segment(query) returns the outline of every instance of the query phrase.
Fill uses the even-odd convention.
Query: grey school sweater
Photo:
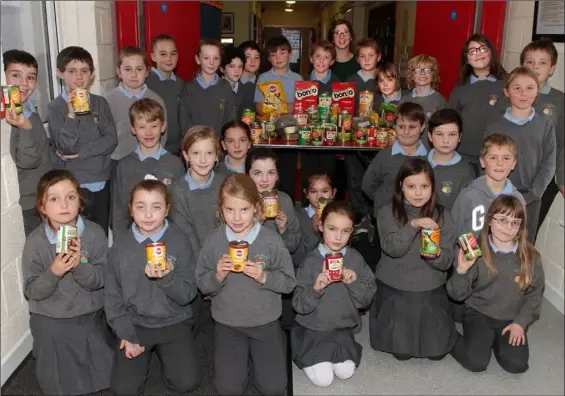
[[[67,118],[68,106],[66,101],[60,96],[50,102],[48,107],[50,136],[55,150],[64,155],[78,154],[78,159],[63,161],[52,153],[52,163],[54,169],[66,169],[72,172],[81,184],[106,181],[110,179],[111,167],[111,154],[117,145],[117,132],[109,104],[103,97],[90,93],[90,107],[91,113],[86,115],[76,115],[74,119]]]
[[[24,295],[28,299],[30,312],[53,318],[71,318],[91,313],[103,309],[104,299],[103,291],[104,283],[104,276],[107,262],[108,242],[104,232],[100,226],[88,220],[83,219],[85,227],[83,232],[80,236],[81,242],[81,258],[78,266],[61,277],[54,275],[50,268],[55,258],[56,244],[51,244],[46,234],[44,223],[30,234],[25,242],[22,259],[22,267]]]
[[[545,190],[555,175],[556,157],[557,146],[554,127],[552,122],[548,117],[536,113],[531,121],[527,122],[523,125],[517,125],[502,116],[488,126],[485,131],[485,136],[497,133],[502,133],[511,137],[515,140],[518,152],[517,165],[509,177],[512,182],[524,197],[526,204],[541,199]]]
[[[135,343],[139,343],[134,326],[149,328],[160,328],[172,325],[193,318],[191,302],[198,292],[194,273],[196,260],[181,230],[171,223],[163,235],[157,242],[149,238],[141,242],[137,242],[131,227],[122,238],[116,241],[110,250],[104,295],[104,305],[107,320],[119,339]],[[174,269],[161,279],[149,279],[144,272],[147,263],[145,245],[154,242],[165,243],[167,260]]]
[[[444,210],[438,222],[436,215],[436,221],[440,228],[440,255],[434,259],[423,259],[420,254],[420,232],[413,228],[410,223],[413,219],[420,218],[420,209],[405,203],[405,207],[408,217],[408,222],[404,225],[398,224],[392,213],[392,204],[385,205],[378,211],[377,223],[381,246],[382,254],[375,273],[377,278],[386,284],[398,290],[411,291],[426,291],[433,290],[445,284],[447,273],[451,268],[455,254],[455,245],[456,241],[455,228],[449,211]]]
[[[176,181],[181,179],[185,174],[185,168],[179,157],[167,152],[161,155],[159,160],[150,157],[140,161],[138,154],[134,151],[118,162],[115,175],[112,181],[112,228],[116,236],[119,232],[127,230],[130,224],[130,218],[128,205],[130,201],[131,192],[134,185],[143,180],[148,175],[154,176],[170,188]]]
[[[296,250],[292,253],[292,257],[294,264],[294,266],[298,268],[303,262],[308,254],[320,243],[321,239],[319,230],[314,228],[312,220],[308,215],[306,208],[299,208],[296,212],[300,227],[300,239]]]
[[[359,93],[363,91],[368,91],[372,92],[375,99],[377,89],[376,82],[375,78],[371,78],[366,81],[364,81],[362,77],[357,73],[356,73],[349,76],[346,80],[346,82],[352,82],[356,84],[355,95],[355,116],[359,116]]]
[[[336,82],[340,82],[340,80],[336,77],[334,73],[331,73],[328,82],[324,83],[319,80],[314,79],[309,81],[314,81],[318,83],[318,95],[324,93],[330,93],[331,95],[332,89],[332,83]]]
[[[433,113],[441,109],[448,107],[447,102],[443,95],[437,91],[430,95],[422,97],[413,97],[411,90],[402,97],[399,103],[410,102],[420,104],[424,108],[424,112],[426,116],[426,124],[430,118]],[[425,134],[427,131],[427,126],[424,132]]]
[[[300,224],[295,212],[295,208],[292,199],[285,193],[279,190],[278,192],[279,196],[278,201],[279,209],[287,215],[287,226],[285,230],[281,235],[281,236],[286,247],[290,253],[294,252],[298,246],[301,237],[300,228]],[[275,219],[266,219],[263,225],[268,228],[278,233],[275,222]]]
[[[206,240],[221,224],[220,220],[216,214],[218,203],[220,187],[226,176],[219,172],[215,172],[214,178],[209,188],[203,189],[190,190],[187,182],[183,176],[173,185],[172,192],[170,218],[186,235],[190,242],[195,256],[198,257],[198,253]]]
[[[462,190],[466,188],[476,177],[475,170],[465,159],[461,158],[461,160],[455,164],[451,165],[445,165],[437,164],[434,168],[433,166],[435,181],[435,190],[438,203],[449,210],[451,210],[455,201]]]
[[[392,155],[392,147],[387,147],[378,153],[371,162],[363,177],[362,190],[374,203],[374,215],[376,218],[378,210],[383,205],[392,201],[392,197],[394,190],[394,186],[397,174],[403,164],[409,157],[402,154]],[[427,156],[417,156],[415,157],[427,160]]]
[[[228,254],[228,242],[225,225],[215,231],[206,241],[200,253],[196,270],[197,285],[204,295],[212,295],[212,316],[217,322],[234,327],[254,327],[263,325],[276,320],[280,317],[282,312],[281,295],[291,293],[295,286],[295,277],[291,257],[278,234],[264,227],[261,228],[254,242],[249,245],[248,256],[249,261],[263,263],[267,281],[263,285],[242,273],[229,273],[222,283],[217,278],[217,263],[224,254]]]
[[[118,86],[104,95],[110,106],[111,110],[116,126],[118,140],[118,144],[110,157],[114,160],[119,161],[135,150],[138,144],[136,137],[132,134],[129,116],[129,110],[131,106],[137,99],[127,97]],[[165,112],[165,120],[167,120],[167,111],[164,101],[155,92],[148,88],[145,93],[144,98],[152,99],[158,102],[163,108]],[[165,147],[167,139],[167,129],[161,136],[161,144]]]
[[[158,95],[164,101],[167,111],[167,141],[164,147],[168,151],[177,156],[180,152],[180,145],[185,132],[181,131],[179,124],[179,107],[180,95],[184,85],[184,81],[179,76],[175,76],[176,80],[169,79],[162,81],[154,72],[150,72],[146,80],[148,87]]]
[[[451,209],[451,214],[455,224],[457,236],[470,232],[474,234],[477,239],[483,227],[486,214],[491,204],[497,197],[486,183],[486,176],[481,176],[460,192]],[[511,182],[507,179],[505,191],[502,193],[517,197],[524,203],[524,198]]]
[[[534,106],[537,114],[546,114],[552,121],[555,129],[557,146],[556,159],[556,181],[558,185],[565,185],[565,155],[564,151],[565,139],[565,116],[564,112],[565,104],[565,94],[561,91],[551,88],[549,94],[544,94],[540,92]]]
[[[181,94],[179,113],[179,122],[181,127],[182,137],[192,127],[196,125],[206,125],[212,127],[215,131],[218,138],[220,137],[221,130],[224,124],[228,122],[236,119],[236,110],[235,95],[229,83],[225,79],[220,79],[216,84],[205,89],[201,87],[197,80],[195,79],[190,82],[186,83]]]
[[[506,100],[503,92],[505,81],[500,79],[494,82],[486,80],[481,80],[471,84],[469,83],[457,85],[453,90],[449,99],[448,106],[458,111],[462,117],[463,125],[461,142],[459,146],[459,152],[467,156],[473,157],[475,163],[478,164],[485,129],[489,122],[503,111],[500,105]]]
[[[296,322],[305,327],[317,331],[331,331],[341,329],[352,329],[360,325],[361,319],[358,310],[369,306],[376,290],[375,277],[363,258],[356,250],[347,247],[343,259],[344,268],[352,270],[356,273],[356,280],[349,284],[342,282],[332,282],[319,293],[314,288],[318,276],[324,268],[324,258],[317,248],[310,252],[298,271],[296,282],[296,288],[293,294],[293,308],[297,312]]]
[[[31,129],[20,129],[15,127],[11,127],[10,141],[10,153],[12,158],[16,165],[20,195],[19,202],[22,209],[27,210],[35,208],[36,192],[38,182],[43,175],[52,168],[50,150],[50,141],[46,134],[43,124],[38,114],[34,112],[30,118],[31,125]]]
[[[540,317],[545,277],[540,255],[536,250],[531,284],[525,291],[521,291],[516,279],[520,269],[520,262],[518,253],[494,252],[491,247],[492,258],[497,271],[497,276],[489,276],[488,268],[483,259],[479,258],[466,274],[459,274],[454,268],[453,275],[446,284],[448,295],[456,301],[464,301],[466,305],[489,317],[499,320],[511,320],[525,329],[532,323]]]

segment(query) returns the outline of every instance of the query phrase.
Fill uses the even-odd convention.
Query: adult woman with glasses
[[[459,146],[459,153],[472,164],[478,174],[480,170],[479,159],[485,129],[491,117],[502,114],[506,109],[506,101],[503,91],[507,74],[500,62],[496,49],[486,36],[476,33],[469,37],[462,48],[461,57],[461,63],[460,80],[457,86],[453,90],[449,100],[449,106],[461,114],[463,121],[463,132],[461,142]]]
[[[336,49],[336,60],[331,69],[332,73],[341,81],[345,81],[346,78],[360,70],[360,66],[354,55],[354,40],[355,38],[352,27],[349,21],[341,19],[333,21],[328,34],[328,40],[332,42]]]

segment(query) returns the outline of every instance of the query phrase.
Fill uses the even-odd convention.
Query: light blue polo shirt
[[[530,115],[526,118],[519,118],[515,117],[510,114],[510,106],[506,111],[504,115],[504,118],[513,123],[517,125],[523,125],[532,120],[534,117],[536,113],[534,108],[532,106],[532,111]]]
[[[159,70],[152,66],[151,71],[154,73],[159,77],[160,81],[171,80],[176,81],[176,77],[173,71],[171,74],[170,78],[165,77]]]
[[[274,69],[273,69],[261,74],[258,78],[257,83],[267,82],[272,81],[277,81],[281,82],[285,95],[286,99],[286,103],[294,103],[295,83],[298,81],[302,81],[303,79],[298,73],[293,72],[289,69],[284,75],[279,75],[275,73]],[[257,86],[255,93],[254,100],[256,102],[264,102],[265,99],[263,94]]]

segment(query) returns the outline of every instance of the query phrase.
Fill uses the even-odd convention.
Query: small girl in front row
[[[352,377],[361,360],[361,345],[355,342],[353,330],[361,324],[358,310],[370,306],[376,287],[374,275],[361,255],[355,250],[346,246],[354,230],[354,215],[349,206],[341,202],[330,202],[324,209],[318,226],[324,238],[316,249],[310,252],[298,271],[296,288],[293,299],[293,306],[297,313],[296,322],[291,331],[291,336],[293,359],[296,364],[315,385],[325,387],[333,383],[334,375],[343,380]],[[335,280],[331,278],[324,262],[326,254],[340,252],[343,256],[343,280]]]
[[[324,198],[333,200],[336,193],[336,189],[332,187],[332,181],[329,175],[324,172],[316,172],[309,175],[307,187],[303,189],[304,194],[308,201],[309,205],[301,208],[296,211],[296,215],[299,221],[301,237],[297,249],[293,252],[292,256],[295,267],[299,267],[309,253],[317,247],[320,242],[319,218],[318,213],[320,203],[320,199]]]
[[[268,191],[274,190],[279,179],[278,159],[274,151],[270,149],[259,147],[251,150],[248,154],[246,160],[246,173],[255,183],[260,193]],[[292,199],[285,192],[278,190],[278,198],[279,214],[273,219],[265,219],[264,226],[277,232],[281,235],[286,247],[291,254],[297,249],[301,237],[300,230],[300,225],[295,212],[295,207]]]
[[[450,354],[464,367],[473,372],[485,371],[489,363],[492,350],[501,367],[506,371],[512,373],[524,373],[528,368],[529,349],[526,334],[527,327],[539,318],[543,299],[544,273],[540,255],[527,239],[527,221],[526,210],[518,198],[507,195],[500,195],[489,207],[485,221],[486,226],[482,230],[479,243],[483,255],[479,259],[467,260],[460,250],[456,269],[447,284],[447,292],[453,299],[464,302],[463,336],[459,335]]]
[[[107,260],[108,241],[102,228],[79,214],[85,207],[78,182],[70,171],[58,169],[45,173],[38,182],[36,208],[45,224],[35,229],[26,240],[23,252],[22,267],[25,295],[29,302],[30,327],[33,338],[33,354],[36,360],[36,378],[45,395],[78,395],[96,392],[110,387],[110,382],[115,340],[107,324],[103,310],[104,298],[103,292],[105,267]],[[56,254],[57,232],[61,226],[76,226],[78,237],[70,241],[69,252]]]
[[[262,209],[261,198],[254,182],[246,175],[236,174],[228,176],[221,187],[219,198],[219,209],[225,223],[208,238],[199,257],[196,272],[198,287],[203,293],[212,295],[212,315],[215,321],[215,350],[214,354],[215,386],[218,395],[240,395],[244,393],[248,380],[249,357],[251,357],[255,385],[261,395],[282,395],[287,387],[285,337],[278,320],[281,315],[281,294],[290,293],[295,287],[295,277],[291,258],[279,235],[267,227],[261,226]],[[233,262],[229,254],[231,241],[247,241],[247,258],[239,272],[234,271]]]
[[[105,309],[108,322],[120,341],[114,361],[112,380],[112,389],[116,395],[140,395],[146,382],[153,349],[158,354],[162,367],[162,376],[165,384],[172,392],[180,394],[190,391],[198,385],[199,371],[191,330],[193,325],[191,302],[197,294],[195,275],[195,259],[185,236],[179,228],[165,219],[170,209],[169,194],[166,186],[159,180],[144,180],[134,185],[131,192],[129,207],[134,222],[124,235],[115,242],[110,251],[106,275],[105,296]],[[166,265],[164,269],[152,267],[146,256],[146,244],[164,243],[166,248]]]
[[[250,150],[252,145],[250,127],[244,122],[240,120],[233,120],[224,125],[221,132],[220,142],[223,149],[226,153],[223,160],[220,162],[219,171],[226,175],[234,173],[245,173],[245,162],[248,151]]]
[[[455,228],[449,212],[438,205],[434,187],[435,183],[433,170],[426,160],[418,158],[409,158],[404,163],[397,174],[392,204],[387,204],[378,211],[377,222],[381,245],[383,253],[376,269],[377,290],[370,314],[370,342],[373,349],[393,354],[399,360],[407,360],[413,357],[424,357],[434,360],[440,360],[451,350],[457,335],[445,287],[447,272],[452,266],[456,241]],[[440,240],[432,241],[438,244],[438,250],[434,256],[421,257],[421,230],[440,230]]]

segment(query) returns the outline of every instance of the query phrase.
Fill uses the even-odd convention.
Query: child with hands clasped
[[[41,177],[37,189],[37,209],[44,221],[44,225],[36,228],[29,236],[25,243],[22,260],[24,293],[29,303],[31,333],[34,339],[33,354],[36,360],[36,378],[44,394],[55,395],[76,395],[96,392],[109,387],[115,340],[107,325],[103,310],[103,299],[104,275],[107,258],[108,242],[101,227],[79,215],[84,205],[78,182],[70,172],[65,170],[51,170]],[[71,239],[67,252],[56,253],[57,233],[61,226],[72,226],[77,228],[77,239]]]
[[[116,395],[132,395],[141,393],[147,379],[152,349],[156,352],[161,363],[163,380],[171,392],[180,394],[188,392],[198,386],[199,372],[191,330],[193,325],[192,302],[197,293],[195,274],[195,258],[185,236],[179,228],[165,219],[170,209],[169,194],[166,186],[158,180],[143,180],[133,186],[129,206],[134,222],[121,238],[117,239],[110,251],[105,290],[105,309],[108,322],[120,340],[120,344],[115,356],[112,378],[112,388]],[[164,243],[166,251],[166,261],[164,266],[153,266],[146,254],[147,244]]]
[[[245,391],[248,380],[248,363],[251,356],[255,385],[260,393],[266,395],[282,395],[286,388],[286,349],[283,332],[279,320],[282,311],[281,294],[291,293],[296,283],[291,258],[279,235],[261,224],[261,198],[254,182],[247,175],[235,174],[225,179],[219,194],[219,210],[225,222],[204,244],[199,257],[196,272],[198,286],[202,293],[212,295],[212,315],[215,321],[215,350],[214,354],[215,386],[218,395],[241,395]],[[230,241],[245,241],[247,245],[247,258],[243,263],[243,269],[235,267],[230,254]]]
[[[465,257],[462,250],[459,253],[456,269],[447,284],[447,291],[453,299],[464,302],[463,336],[459,335],[450,354],[466,369],[475,372],[485,371],[489,363],[492,350],[501,367],[506,371],[512,373],[524,373],[528,368],[529,349],[526,334],[527,327],[539,318],[543,299],[544,273],[540,255],[527,239],[527,215],[523,204],[517,197],[502,195],[493,201],[487,213],[486,220],[487,227],[482,230],[479,243],[483,257],[471,259]]]
[[[227,123],[222,127],[220,142],[223,149],[226,153],[219,166],[219,171],[224,174],[227,175],[234,173],[245,173],[245,163],[247,154],[252,145],[250,128],[247,124],[240,120],[235,120]]]
[[[296,322],[291,331],[291,336],[293,359],[296,364],[315,385],[325,387],[331,384],[335,376],[343,380],[352,377],[361,360],[361,346],[354,340],[354,329],[362,323],[358,310],[369,306],[376,289],[374,275],[360,254],[355,250],[347,246],[354,228],[354,215],[348,205],[333,201],[325,207],[318,226],[323,236],[323,241],[317,248],[310,252],[305,260],[301,265],[297,275],[297,286],[294,293],[293,306],[297,312]],[[332,276],[325,265],[325,256],[338,252],[343,255],[342,279],[337,279]]]
[[[434,188],[435,183],[433,170],[428,162],[422,159],[409,158],[402,166],[397,175],[392,204],[385,205],[378,211],[377,224],[383,253],[376,269],[377,289],[370,316],[370,342],[373,349],[391,353],[399,360],[406,360],[415,357],[424,357],[434,360],[440,360],[451,350],[457,335],[451,312],[450,304],[445,289],[447,271],[451,268],[455,249],[455,229],[449,213],[438,204]],[[435,244],[437,251],[431,255],[422,255],[421,233],[425,230],[440,231],[439,240],[433,235],[424,241]]]

